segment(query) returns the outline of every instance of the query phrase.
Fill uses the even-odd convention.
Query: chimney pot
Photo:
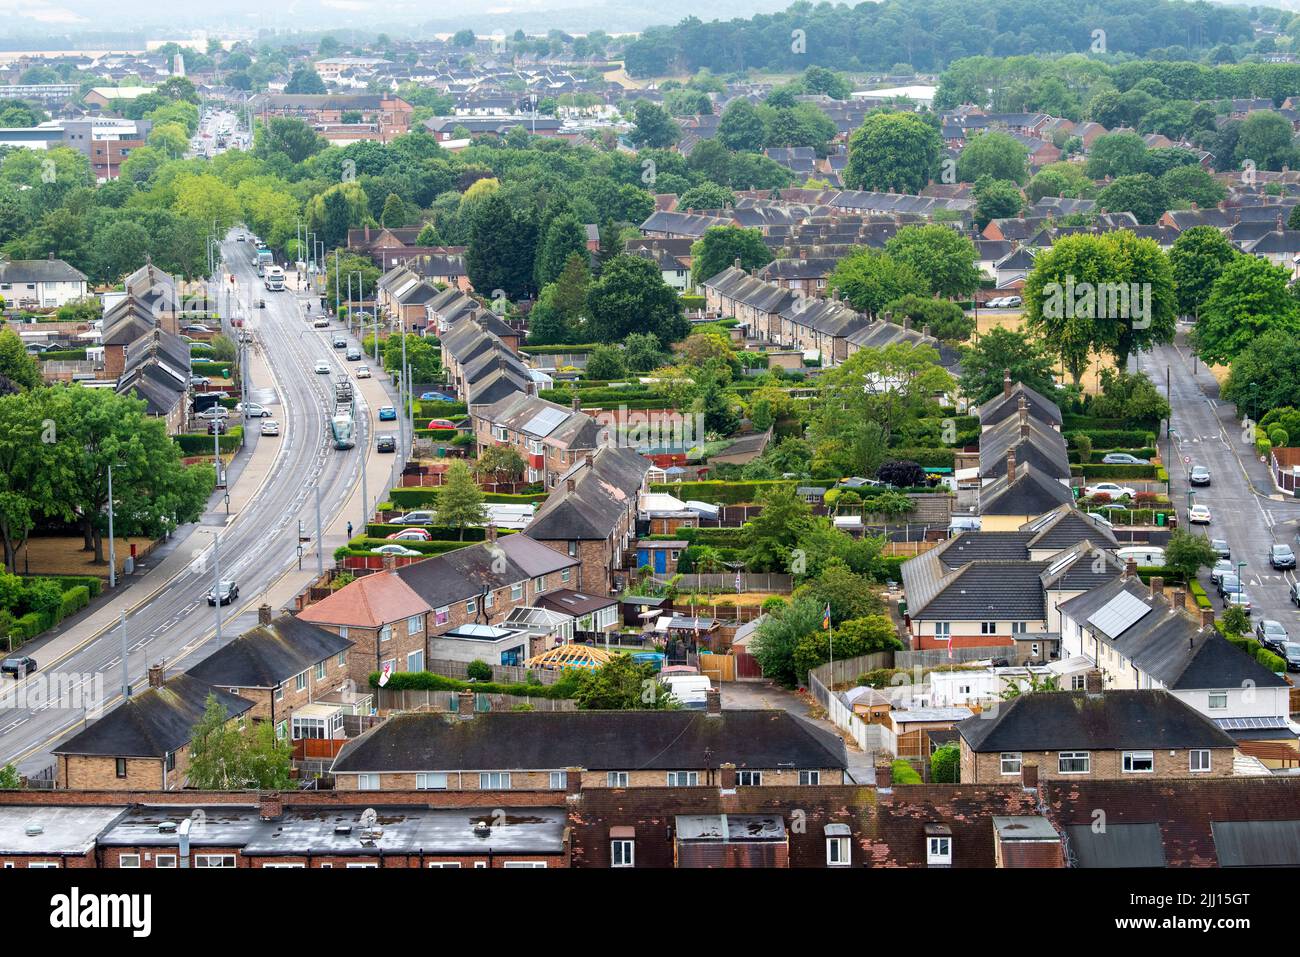
[[[161,688],[164,682],[164,666],[161,661],[152,665],[147,670],[148,682],[149,688]]]
[[[270,604],[262,603],[258,609],[258,619],[260,625],[269,625],[272,620],[272,610]]]

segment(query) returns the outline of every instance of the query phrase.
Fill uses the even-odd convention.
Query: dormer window
[[[951,828],[944,824],[931,824],[925,826],[926,854],[926,862],[928,867],[950,867],[952,863],[952,839]]]
[[[850,867],[852,863],[851,858],[851,851],[850,830],[847,824],[830,824],[825,827],[824,831],[826,843],[826,862],[828,867]]]

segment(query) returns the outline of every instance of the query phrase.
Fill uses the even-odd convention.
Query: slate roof
[[[741,269],[731,266],[703,282],[702,286],[714,290],[720,296],[746,305],[763,314],[780,314],[796,300],[794,292],[753,276]]]
[[[1065,549],[1085,540],[1096,542],[1104,547],[1111,548],[1118,547],[1118,541],[1112,529],[1094,522],[1070,504],[1058,507],[1022,525],[1020,529],[1034,533],[1027,546],[1031,549]],[[1058,482],[1053,482],[1058,488],[1065,488]]]
[[[320,662],[344,652],[353,645],[352,641],[288,614],[283,614],[264,625],[260,624],[218,650],[188,670],[189,675],[208,684],[230,688],[274,688]]]
[[[678,210],[673,212],[663,211],[655,211],[638,227],[643,233],[656,232],[672,233],[677,236],[702,237],[706,230],[712,227],[732,225],[732,219],[728,216],[700,215]]]
[[[604,447],[593,456],[591,467],[581,462],[563,476],[537,512],[525,535],[539,541],[607,540],[623,515],[636,506],[636,498],[651,463],[633,449],[622,447]],[[570,492],[566,482],[571,476],[576,486]]]
[[[912,604],[912,590],[908,590],[908,615],[914,620],[1008,620],[1012,621],[1043,620],[1046,615],[1045,600],[1039,577],[1046,563],[1022,561],[974,561],[940,578],[931,597],[918,606]]]
[[[1054,479],[1070,479],[1071,473],[1066,440],[1062,434],[1030,417],[1023,423],[1016,417],[1012,417],[984,431],[980,437],[980,478],[995,478],[1007,473],[1007,452],[1014,448],[1016,464],[1029,463],[1034,465],[1047,476]]]
[[[486,542],[447,552],[428,560],[409,564],[397,569],[396,575],[433,609],[507,586],[578,565],[578,561],[521,534],[503,535],[494,543]]]
[[[1002,705],[995,716],[977,715],[958,724],[957,729],[971,750],[982,753],[1004,751],[1041,752],[1067,750],[1113,751],[1132,748],[1155,749],[1219,749],[1235,747],[1232,739],[1209,720],[1168,691],[1153,689],[1110,690],[1098,695],[1085,692],[1048,692],[1023,694]]]
[[[1018,464],[1014,476],[1004,474],[979,490],[979,511],[981,515],[1038,515],[1065,505],[1073,505],[1073,492],[1057,479],[1047,475],[1033,463]]]
[[[1018,415],[1019,399],[1024,397],[1030,417],[1060,428],[1063,418],[1058,405],[1035,390],[1021,383],[1014,383],[1008,396],[1005,390],[979,406],[978,415],[981,426],[991,426]]]
[[[15,284],[54,282],[87,282],[86,275],[61,259],[34,259],[32,260],[20,260],[0,261],[0,283]]]
[[[150,688],[126,701],[52,749],[54,754],[162,758],[188,744],[195,726],[203,716],[208,695],[215,695],[231,720],[253,708],[252,702],[210,685],[187,674],[180,674],[166,680],[160,688]]]
[[[346,744],[332,767],[333,773],[375,773],[413,771],[583,768],[589,770],[703,770],[732,762],[739,768],[846,768],[847,762],[843,739],[783,710],[726,710],[716,716],[697,711],[655,711],[487,712],[468,720],[441,714],[407,714],[394,717]]]

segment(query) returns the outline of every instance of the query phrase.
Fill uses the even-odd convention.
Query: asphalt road
[[[1300,610],[1288,600],[1288,586],[1296,580],[1294,571],[1275,572],[1268,564],[1268,547],[1276,542],[1300,547],[1296,539],[1300,503],[1276,494],[1267,466],[1259,460],[1232,403],[1220,400],[1217,382],[1202,364],[1194,362],[1181,329],[1175,345],[1163,346],[1140,358],[1140,366],[1163,391],[1168,368],[1172,410],[1173,452],[1170,470],[1171,498],[1178,510],[1180,526],[1185,528],[1188,503],[1188,472],[1193,465],[1206,465],[1211,471],[1212,485],[1193,489],[1193,503],[1209,506],[1212,518],[1210,525],[1189,527],[1228,542],[1234,563],[1245,561],[1246,590],[1252,601],[1252,622],[1267,618],[1281,621],[1293,638],[1300,638]],[[1219,615],[1224,609],[1206,570],[1199,577]],[[1167,437],[1160,436],[1163,452]]]
[[[299,520],[314,540],[316,524],[315,489],[320,488],[322,528],[341,510],[356,483],[371,441],[370,416],[358,389],[356,448],[336,452],[327,440],[333,380],[345,371],[342,350],[332,349],[330,339],[340,326],[315,331],[302,317],[304,300],[291,291],[266,293],[250,262],[251,244],[234,242],[234,231],[223,245],[223,256],[237,283],[222,282],[244,300],[265,298],[266,309],[242,308],[255,348],[263,352],[275,378],[275,387],[255,389],[249,399],[268,407],[281,426],[280,438],[250,435],[246,441],[279,443],[278,457],[251,501],[228,522],[219,491],[198,525],[180,547],[190,549],[194,560],[158,595],[127,618],[129,675],[134,690],[143,687],[148,664],[165,658],[169,675],[192,665],[214,651],[217,611],[205,602],[214,577],[213,532],[220,538],[220,578],[237,580],[241,592],[237,601],[220,609],[224,643],[254,625],[263,595],[284,572],[298,568]],[[80,726],[88,717],[55,700],[41,707],[5,707],[0,713],[0,764],[15,759],[20,771],[31,774],[52,764],[50,748]],[[44,661],[35,650],[42,674],[103,675],[106,710],[121,700],[121,629],[113,628],[59,660]],[[330,363],[331,376],[314,374],[313,367],[322,359]],[[310,552],[303,567],[316,560]]]

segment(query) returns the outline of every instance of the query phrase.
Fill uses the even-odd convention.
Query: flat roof
[[[48,855],[59,854],[80,855],[88,853],[96,844],[98,835],[126,810],[126,806],[77,806],[14,805],[0,807],[0,855]],[[38,827],[39,833],[29,834],[27,829]]]

